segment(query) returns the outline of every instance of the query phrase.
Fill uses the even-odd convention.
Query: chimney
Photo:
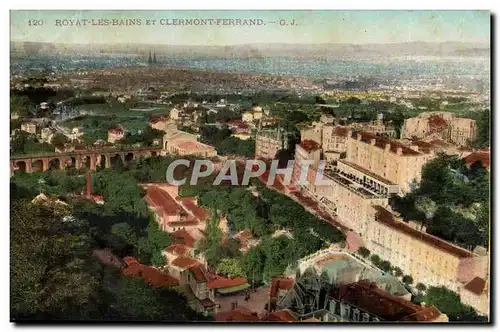
[[[416,145],[411,145],[410,148],[411,149],[418,152],[419,151],[419,147]]]
[[[92,173],[88,172],[87,177],[87,184],[86,188],[87,190],[86,194],[88,198],[89,197],[91,196],[91,174]]]
[[[402,147],[397,147],[397,155],[402,155]]]
[[[389,151],[391,146],[390,143],[386,143],[385,146],[385,151]]]
[[[376,141],[377,140],[373,138],[371,139],[370,140],[370,145],[373,146],[375,145]]]
[[[348,138],[352,137],[352,129],[349,129],[347,135]]]
[[[356,138],[359,142],[362,138],[362,135],[359,133],[357,133]]]

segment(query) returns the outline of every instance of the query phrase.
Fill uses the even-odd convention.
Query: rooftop
[[[477,151],[470,154],[466,157],[464,159],[465,163],[470,167],[475,163],[480,161],[484,168],[490,168],[490,153],[486,152],[481,152]]]
[[[353,132],[351,136],[352,139],[357,139],[357,134],[361,135],[361,141],[367,144],[371,144],[371,139],[375,139],[375,146],[380,149],[384,149],[388,143],[390,146],[390,151],[397,154],[399,147],[403,156],[417,156],[422,154],[417,151],[411,149],[399,142],[382,137],[376,135],[376,134],[365,132]]]
[[[189,268],[189,270],[193,275],[195,279],[198,283],[205,282],[207,281],[207,279],[201,265],[196,265],[198,266],[193,266]]]
[[[486,287],[486,281],[480,277],[476,277],[469,282],[463,287],[467,290],[477,295],[481,295],[484,291]]]
[[[318,143],[312,140],[303,140],[299,145],[306,151],[309,153],[310,153],[319,149],[320,147]]]
[[[183,256],[179,257],[178,257],[171,262],[170,264],[178,267],[182,269],[187,269],[194,266],[202,264],[200,262],[194,259],[186,257],[181,257]]]
[[[281,290],[288,290],[292,288],[295,282],[295,280],[291,278],[273,278],[271,285],[270,292],[270,297],[272,298],[277,296],[280,289]]]
[[[442,314],[434,307],[422,307],[400,297],[394,296],[379,288],[373,283],[363,280],[354,283],[336,286],[330,295],[335,299],[351,304],[367,312],[377,316],[387,321],[433,321]]]
[[[174,242],[182,244],[190,248],[194,248],[195,239],[190,233],[183,229],[176,231],[172,233],[171,234],[174,239]]]
[[[138,262],[135,258],[131,257],[125,257],[124,261],[126,265],[122,270],[122,273],[127,276],[142,277],[142,279],[154,287],[171,287],[179,285],[179,280],[166,273],[160,271],[153,267],[144,265]]]
[[[183,256],[187,254],[191,248],[183,244],[174,243],[166,248],[165,251],[171,253],[178,255],[182,255]]]
[[[175,143],[175,146],[180,149],[187,150],[210,150],[214,149],[213,147],[199,142],[191,141],[181,141],[183,142]]]
[[[379,205],[374,205],[373,207],[376,211],[376,220],[387,225],[388,226],[406,234],[416,239],[424,242],[431,246],[446,252],[460,258],[473,257],[472,253],[464,249],[447,242],[439,238],[424,232],[421,232],[413,228],[408,224],[404,222],[396,220],[393,214],[389,210]]]
[[[347,137],[350,129],[349,127],[341,126],[335,126],[335,127],[332,134],[336,136],[340,136]]]
[[[217,277],[217,278],[213,280],[208,282],[207,287],[216,289],[234,287],[244,285],[247,283],[247,279],[246,279],[242,277],[236,277],[232,279],[231,278]]]
[[[262,318],[262,321],[267,321],[286,322],[294,322],[298,319],[292,314],[290,310],[285,309],[283,310],[279,310],[268,313],[265,317]]]

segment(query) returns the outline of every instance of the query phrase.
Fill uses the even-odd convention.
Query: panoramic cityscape
[[[489,11],[33,11],[12,10],[10,17],[10,322],[119,322],[362,323],[490,323],[490,222],[490,111],[490,15]]]

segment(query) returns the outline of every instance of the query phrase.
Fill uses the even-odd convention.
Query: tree
[[[221,245],[222,239],[222,235],[221,231],[219,227],[219,221],[216,208],[212,208],[212,214],[211,218],[207,223],[205,229],[206,236],[200,241],[199,246],[200,251],[204,253],[205,258],[207,262],[210,266],[216,267],[222,258],[222,249]]]
[[[360,247],[358,250],[358,255],[359,253],[362,257],[367,258],[370,256],[370,250],[369,250],[365,247]]]
[[[426,196],[419,196],[415,201],[415,208],[420,211],[424,213],[427,219],[432,219],[437,209],[437,205],[436,204],[433,200]]]
[[[65,135],[61,133],[57,133],[53,135],[51,140],[51,144],[55,146],[64,146],[67,142],[68,144],[69,140],[66,135]]]
[[[29,201],[15,200],[11,202],[10,213],[11,217],[10,240],[11,244],[10,259],[10,288],[11,316],[16,320],[21,320],[54,316],[71,318],[79,310],[83,313],[90,310],[93,302],[94,291],[98,282],[95,276],[88,272],[86,259],[90,254],[90,248],[91,242],[88,236],[77,234],[70,230],[55,211],[44,206],[30,204]]]
[[[218,273],[221,273],[230,277],[240,276],[244,276],[243,268],[242,267],[238,259],[223,258],[218,264],[216,269]]]
[[[479,119],[477,121],[477,136],[472,145],[477,148],[484,148],[490,146],[490,122],[491,116],[490,111],[491,110],[487,109],[481,112]]]
[[[416,288],[418,290],[421,292],[423,292],[428,288],[422,283],[417,283]]]
[[[380,262],[381,264],[381,259],[379,255],[373,254],[370,258],[372,263],[376,266],[379,266]]]
[[[242,266],[244,271],[244,275],[246,275],[249,280],[255,285],[261,283],[263,279],[263,272],[266,259],[265,254],[260,246],[258,246],[250,249],[242,258]]]
[[[151,220],[148,226],[147,233],[148,239],[149,251],[151,254],[151,261],[152,265],[157,266],[161,266],[165,265],[165,258],[161,255],[162,251],[172,243],[172,238],[170,234],[161,230],[158,224],[153,220]]]
[[[404,275],[402,279],[403,283],[408,284],[406,285],[411,285],[413,282],[413,278],[409,275]]]
[[[423,297],[423,301],[430,305],[433,305],[449,317],[450,321],[483,321],[482,317],[477,315],[474,309],[461,303],[460,298],[458,294],[444,287],[436,287],[432,286],[427,289],[426,295]]]
[[[388,272],[391,270],[391,266],[390,262],[383,260],[385,261],[380,262],[380,266],[379,266],[383,271]]]
[[[394,267],[393,269],[393,273],[396,277],[400,277],[404,275],[403,274],[402,270],[398,267]]]

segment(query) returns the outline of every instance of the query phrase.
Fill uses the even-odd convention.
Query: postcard
[[[11,10],[10,19],[10,322],[51,322],[260,323],[381,324],[396,323],[490,323],[490,209],[491,79],[490,12],[484,11],[182,10]]]

